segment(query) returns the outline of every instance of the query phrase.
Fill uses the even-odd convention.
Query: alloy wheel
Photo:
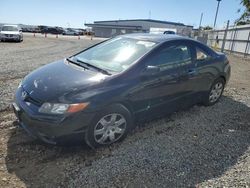
[[[209,97],[209,102],[212,103],[216,102],[220,97],[222,93],[223,89],[223,83],[219,82],[217,82],[213,87],[210,92]]]
[[[113,143],[117,141],[122,137],[125,132],[127,124],[126,120],[123,115],[115,113],[110,114],[106,115],[105,116],[101,118],[95,126],[94,131],[94,138],[97,143],[102,144],[109,144]]]

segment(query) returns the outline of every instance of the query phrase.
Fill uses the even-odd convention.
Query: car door
[[[144,103],[147,107],[140,111],[144,115],[156,115],[162,113],[160,112],[167,113],[175,110],[179,107],[178,101],[184,95],[185,87],[184,85],[180,86],[180,67],[184,62],[189,63],[191,60],[191,53],[189,47],[184,45],[177,41],[171,41],[164,45],[152,54],[145,60],[144,65],[141,71],[140,83],[140,87],[137,88],[137,91],[133,92],[133,99],[144,101]],[[144,75],[143,72],[145,72],[148,67],[158,67],[158,72],[150,75]]]
[[[198,98],[194,97],[197,92],[198,86],[200,81],[200,77],[199,72],[197,68],[196,51],[196,47],[193,43],[188,40],[183,40],[181,43],[183,47],[183,60],[180,64],[179,66],[180,72],[179,80],[179,84],[182,89],[182,96],[181,107],[184,108],[193,104],[197,103]]]
[[[199,81],[195,86],[195,92],[198,93],[202,94],[210,89],[210,87],[214,79],[214,75],[212,73],[218,71],[215,71],[216,67],[212,65],[215,63],[215,57],[214,59],[212,52],[211,54],[207,47],[197,43],[194,44],[195,56],[195,62],[197,74],[197,80],[199,80]]]
[[[199,43],[192,41],[185,41],[186,45],[190,47],[191,51],[191,55],[192,61],[189,63],[184,63],[180,64],[180,84],[182,88],[184,88],[185,95],[184,99],[182,103],[183,107],[191,105],[196,103],[200,101],[203,93],[208,90],[209,84],[211,82],[209,78],[212,75],[209,75],[211,71],[211,66],[210,68],[211,60],[213,59],[211,54]]]

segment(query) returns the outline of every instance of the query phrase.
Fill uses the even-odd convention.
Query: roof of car
[[[179,39],[192,40],[192,39],[185,37],[173,34],[158,34],[142,33],[138,33],[134,34],[130,34],[122,35],[124,37],[132,38],[141,40],[145,40],[160,43],[158,42],[163,42],[171,40]]]

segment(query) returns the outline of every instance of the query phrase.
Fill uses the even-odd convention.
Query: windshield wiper
[[[88,67],[83,65],[83,64],[76,61],[70,60],[72,59],[67,58],[66,60],[73,64],[83,67],[85,69],[90,69]]]
[[[83,61],[79,59],[77,59],[77,62],[81,62],[79,63],[89,66],[87,67],[91,67],[97,70],[102,73],[107,75],[111,75],[112,74],[108,72],[108,71],[96,66],[89,63]]]

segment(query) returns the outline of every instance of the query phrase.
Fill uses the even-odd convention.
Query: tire
[[[133,127],[133,121],[132,116],[128,109],[122,105],[120,104],[115,104],[113,105],[108,107],[104,109],[94,117],[94,119],[88,128],[85,134],[85,140],[88,145],[92,148],[96,148],[101,146],[108,145],[112,144],[116,142],[122,141],[127,135]]]
[[[21,42],[21,37],[20,37],[15,41],[19,43]]]
[[[209,106],[213,105],[218,102],[221,97],[223,93],[225,84],[225,80],[223,78],[219,78],[215,80],[212,85],[209,91],[205,96],[203,103],[205,106]]]

